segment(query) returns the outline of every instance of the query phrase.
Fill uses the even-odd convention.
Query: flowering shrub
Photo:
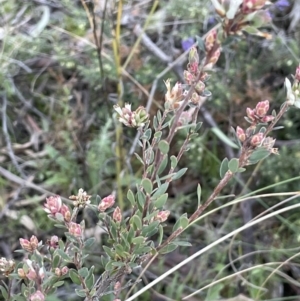
[[[258,162],[272,154],[279,154],[274,146],[275,140],[269,135],[283,114],[291,107],[300,107],[300,66],[297,68],[293,83],[286,79],[287,96],[278,112],[269,113],[269,100],[262,100],[253,108],[247,108],[245,118],[249,125],[245,130],[239,126],[234,131],[235,141],[240,150],[239,157],[230,159],[225,158],[220,167],[220,181],[207,199],[201,202],[201,185],[197,189],[198,203],[190,217],[185,213],[179,217],[172,229],[172,234],[165,238],[164,231],[164,224],[171,212],[164,208],[169,196],[167,191],[171,182],[176,181],[184,175],[187,168],[177,169],[178,163],[188,148],[189,142],[197,136],[202,124],[197,121],[198,111],[212,93],[208,90],[211,71],[221,55],[221,45],[229,35],[240,35],[246,32],[270,39],[270,35],[260,31],[259,27],[270,21],[265,7],[266,1],[262,0],[217,1],[213,0],[213,4],[222,21],[219,25],[213,28],[198,45],[190,47],[187,67],[183,74],[185,82],[172,85],[169,79],[165,80],[166,91],[163,111],[158,111],[151,122],[146,109],[140,106],[134,111],[128,103],[123,108],[118,105],[114,106],[119,121],[128,127],[137,129],[140,136],[140,145],[142,149],[142,155],[136,154],[143,168],[142,182],[137,183],[135,191],[128,190],[127,199],[130,204],[130,213],[125,215],[119,206],[115,206],[115,195],[111,194],[102,199],[99,204],[91,204],[91,197],[83,189],[79,189],[78,194],[69,197],[74,202],[72,207],[64,204],[59,196],[51,196],[47,198],[44,207],[49,219],[55,221],[56,225],[65,229],[65,238],[52,235],[47,242],[39,241],[35,235],[28,239],[20,238],[21,253],[24,253],[24,260],[17,263],[10,259],[0,258],[0,270],[8,279],[9,284],[0,287],[5,300],[30,300],[40,301],[44,300],[66,281],[70,281],[76,285],[76,294],[86,300],[100,300],[102,296],[110,292],[117,301],[122,288],[121,280],[124,275],[129,274],[137,267],[159,255],[174,251],[179,246],[189,246],[190,242],[178,240],[181,233],[195,221],[216,198],[222,190],[236,174],[244,172],[247,166]],[[78,213],[88,207],[92,209],[98,214],[99,223],[108,236],[108,245],[103,247],[105,255],[99,260],[105,269],[104,273],[96,279],[94,266],[85,266],[90,246],[96,242],[94,238],[85,239],[85,220],[79,221]],[[185,139],[176,155],[169,155],[171,143],[178,131],[185,132]],[[12,284],[21,289],[17,293]]]

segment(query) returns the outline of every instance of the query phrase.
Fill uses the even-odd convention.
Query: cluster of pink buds
[[[126,103],[124,108],[122,108],[118,105],[114,105],[114,108],[118,115],[118,120],[126,126],[135,128],[140,127],[144,127],[145,125],[148,121],[149,120],[149,116],[144,107],[140,106],[134,111],[131,110],[131,105]]]
[[[262,101],[257,104],[255,109],[247,108],[246,112],[247,114],[247,118],[245,119],[253,125],[256,125],[260,123],[267,123],[272,121],[275,117],[271,115],[267,115],[267,113],[269,109],[269,101],[267,100],[263,101]]]
[[[101,212],[103,212],[107,210],[107,209],[112,207],[114,205],[115,201],[115,196],[116,195],[112,194],[108,196],[104,198],[103,198],[98,206],[98,210]]]
[[[112,215],[114,221],[117,222],[121,222],[122,220],[122,214],[121,209],[117,206],[114,211],[113,213],[113,217]]]
[[[22,248],[28,252],[33,253],[37,248],[39,243],[37,237],[33,235],[34,236],[31,236],[30,240],[25,239],[21,238],[19,240]]]
[[[268,33],[261,32],[258,28],[270,23],[271,19],[270,15],[268,11],[263,8],[272,2],[265,0],[213,0],[213,4],[216,11],[222,19],[222,37],[225,37],[229,35],[241,35],[245,31],[251,34],[263,37],[268,39],[272,36]]]
[[[17,272],[19,277],[22,279],[27,279],[31,280],[42,279],[45,277],[44,269],[42,268],[34,267],[34,262],[28,259],[24,262],[23,268],[19,268]]]
[[[182,84],[178,82],[171,88],[170,78],[165,81],[166,88],[167,86],[167,91],[165,95],[165,100],[167,105],[170,110],[174,110],[178,109],[181,105],[184,98],[184,93],[183,89]]]
[[[218,40],[218,33],[216,29],[214,29],[210,31],[206,37],[205,41],[206,57],[206,61],[205,63],[204,70],[211,70],[218,60],[221,53],[221,50],[220,43]]]
[[[254,148],[261,146],[267,149],[271,153],[277,154],[277,149],[273,148],[275,143],[275,139],[268,137],[266,138],[263,131],[256,133],[257,125],[263,123],[267,123],[273,121],[275,117],[272,115],[267,115],[269,108],[269,101],[265,100],[258,103],[254,109],[247,108],[246,113],[247,111],[247,117],[244,118],[252,125],[244,131],[241,127],[237,126],[236,133],[238,139],[242,142],[246,142],[250,144]]]
[[[158,212],[158,213],[154,219],[155,220],[160,222],[161,223],[165,222],[168,218],[170,214],[170,211],[169,210],[166,210],[162,211]]]
[[[0,259],[0,272],[4,274],[6,277],[14,271],[15,266],[15,262],[12,260],[8,260],[4,257],[3,257],[1,258]]]
[[[54,249],[58,248],[58,243],[59,239],[58,236],[55,235],[51,237],[50,240],[47,240],[47,244],[50,248]]]
[[[58,275],[58,277],[66,275],[69,271],[68,267],[66,266],[62,268],[55,268],[55,272],[54,272],[57,277]]]
[[[41,291],[37,290],[34,294],[32,294],[29,300],[32,301],[43,301],[45,300],[45,296]]]
[[[83,233],[83,229],[82,229],[81,225],[73,222],[71,222],[68,226],[69,233],[74,236],[78,237],[82,237]]]
[[[46,197],[46,202],[44,205],[45,209],[44,209],[49,215],[49,217],[52,217],[58,220],[61,215],[65,221],[68,222],[69,222],[71,218],[71,214],[67,205],[63,204],[61,199],[60,196],[51,196],[47,198]]]

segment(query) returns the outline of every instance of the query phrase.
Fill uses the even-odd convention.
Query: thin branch
[[[7,107],[7,99],[5,93],[2,97],[3,102],[2,107],[2,129],[5,139],[8,153],[11,160],[16,169],[23,179],[27,177],[19,165],[16,158],[12,147],[10,138],[7,127],[7,115],[6,111]]]

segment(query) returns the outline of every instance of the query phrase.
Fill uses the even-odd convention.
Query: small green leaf
[[[103,248],[105,252],[110,258],[114,259],[115,257],[115,253],[111,250],[112,249],[108,247],[104,245],[103,244]]]
[[[85,290],[81,289],[75,289],[75,293],[80,297],[86,297],[86,295]]]
[[[158,123],[157,118],[155,115],[153,118],[153,126],[155,130],[158,128]]]
[[[130,202],[133,208],[135,205],[135,197],[132,191],[129,189],[127,193],[127,198]]]
[[[214,126],[211,130],[218,138],[229,146],[233,148],[239,149],[238,148],[238,146],[229,139],[219,128],[215,127]]]
[[[56,256],[55,254],[52,262],[52,267],[54,268],[58,267],[58,265],[60,261],[60,257],[57,253]]]
[[[94,285],[95,280],[94,277],[93,271],[88,273],[90,274],[86,277],[85,282],[86,285],[89,290],[91,290]]]
[[[270,151],[263,147],[259,147],[250,155],[249,160],[249,164],[254,164],[269,156],[270,155]]]
[[[213,94],[208,90],[204,90],[203,92],[202,90],[201,96],[204,97],[209,97]]]
[[[223,178],[228,170],[228,158],[224,158],[221,164],[220,169],[220,177]]]
[[[81,283],[80,278],[76,270],[72,269],[70,269],[69,272],[69,276],[74,284],[80,285]]]
[[[144,165],[143,159],[136,153],[134,153],[134,154],[138,160],[139,160],[142,165]]]
[[[142,139],[150,140],[152,133],[152,131],[149,127],[144,133],[141,138]]]
[[[161,254],[166,254],[174,251],[178,246],[172,243],[168,245],[163,248],[158,252]]]
[[[133,254],[136,255],[144,254],[149,253],[152,249],[151,247],[147,246],[138,246],[138,244],[134,250],[133,249]]]
[[[172,243],[178,246],[188,246],[189,247],[193,245],[189,242],[185,241],[173,241]]]
[[[137,236],[139,237],[136,237],[132,239],[132,243],[138,245],[136,244],[140,244],[144,243],[145,239],[145,237],[141,236]]]
[[[130,223],[134,225],[136,230],[141,230],[142,228],[142,223],[140,217],[136,215],[132,216],[132,217],[130,221]]]
[[[128,232],[127,239],[129,244],[133,243],[132,242],[132,240],[134,236],[134,231],[133,227],[130,227],[129,231]]]
[[[144,206],[146,201],[146,197],[144,193],[142,191],[138,190],[137,195],[139,210],[142,211],[143,211]]]
[[[241,173],[245,171],[247,169],[243,168],[239,168],[237,172],[240,172]]]
[[[183,168],[181,169],[177,172],[175,174],[172,178],[172,180],[176,180],[182,177],[186,172],[188,168]]]
[[[84,267],[80,269],[79,268],[78,273],[79,275],[84,278],[88,275],[88,268],[86,267]]]
[[[144,226],[142,230],[142,236],[147,237],[149,237],[153,235],[153,230],[155,230],[155,234],[157,232],[159,223],[160,222],[157,221],[153,222],[149,225],[148,226]]]
[[[229,161],[228,166],[229,170],[233,173],[236,173],[238,171],[239,165],[239,160],[237,158],[233,158]]]
[[[4,300],[8,300],[8,293],[6,289],[4,288],[6,287],[0,286],[0,289],[2,293],[2,295],[4,299]]]
[[[52,287],[58,287],[63,285],[64,283],[64,281],[59,281],[55,283],[55,285],[54,283]]]
[[[116,252],[120,257],[123,257],[124,256],[123,252],[124,254],[124,249],[122,245],[120,244],[118,244],[115,246]]]
[[[142,183],[142,186],[144,189],[146,193],[150,194],[152,193],[153,185],[150,179],[146,178],[144,180],[143,178],[141,185]]]
[[[201,202],[201,187],[200,183],[198,183],[197,190],[197,194],[198,204],[198,208],[200,206]]]
[[[177,165],[178,161],[176,157],[173,155],[170,157],[171,163],[171,168],[175,169]]]
[[[158,145],[159,150],[164,154],[167,154],[169,151],[169,143],[165,140],[161,140]]]
[[[159,236],[157,240],[157,242],[158,246],[161,245],[163,238],[163,227],[160,223],[159,228]]]
[[[157,112],[157,118],[158,122],[160,122],[162,117],[161,111],[159,109]]]
[[[155,192],[152,196],[152,198],[156,198],[160,196],[166,192],[168,188],[169,184],[168,182],[165,183],[159,186]]]
[[[87,239],[84,243],[84,248],[88,248],[94,244],[95,240],[95,238],[93,237],[91,237]]]
[[[173,227],[172,232],[176,231],[178,228],[182,227],[183,229],[187,227],[188,223],[188,220],[186,212],[185,214],[184,214],[178,219]]]
[[[180,227],[184,229],[188,226],[189,222],[188,219],[186,215],[186,213],[184,214],[180,217]]]
[[[162,131],[159,131],[155,133],[154,136],[155,137],[157,141],[159,141],[162,135]]]
[[[162,195],[154,202],[154,207],[157,208],[162,208],[165,204],[168,198],[168,193],[166,193]]]
[[[154,161],[154,152],[152,148],[153,147],[148,147],[150,148],[147,148],[144,155],[145,159],[145,163],[149,165],[150,164]]]
[[[58,248],[57,252],[61,257],[63,259],[68,262],[72,262],[72,260],[63,250],[59,249]]]
[[[195,128],[195,132],[198,132],[200,129],[203,123],[204,122],[201,122],[197,123]]]
[[[157,174],[160,175],[165,169],[168,163],[168,156],[166,155],[164,155],[164,157],[159,167],[158,168]]]
[[[196,35],[197,44],[199,49],[204,52],[205,52],[205,44],[203,40],[200,36]]]

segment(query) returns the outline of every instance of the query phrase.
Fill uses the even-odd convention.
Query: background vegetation
[[[149,113],[154,114],[163,102],[165,90],[163,79],[179,80],[186,60],[165,69],[181,55],[190,39],[205,34],[216,22],[216,15],[210,1],[202,0],[191,2],[180,0],[152,1],[148,0],[119,2],[113,1],[39,0],[0,0],[0,46],[1,123],[0,143],[0,256],[15,257],[14,250],[19,248],[18,238],[35,235],[44,241],[51,235],[59,232],[46,217],[42,205],[48,195],[52,193],[67,197],[82,187],[90,194],[105,196],[116,190],[120,207],[125,209],[129,206],[124,202],[127,189],[141,178],[140,164],[132,154],[135,132],[121,127],[115,120],[112,106],[117,103],[132,103],[133,107],[151,105]],[[297,2],[277,1],[270,9],[274,24],[265,30],[274,36],[270,41],[248,35],[228,40],[210,82],[212,96],[198,118],[204,122],[201,135],[192,142],[189,151],[180,164],[189,168],[184,177],[171,186],[167,205],[172,214],[169,222],[170,231],[180,213],[192,211],[195,203],[197,182],[201,183],[204,199],[218,182],[220,163],[225,156],[232,157],[236,151],[223,136],[230,137],[230,128],[241,124],[247,107],[254,107],[258,101],[270,99],[271,109],[279,109],[285,97],[283,88],[284,78],[295,72],[300,56],[300,26],[294,10]],[[172,277],[167,279],[145,294],[139,300],[176,300],[215,280],[255,264],[270,262],[283,262],[299,252],[299,211],[294,211],[270,219],[241,233],[233,239],[217,246]],[[299,176],[300,164],[299,139],[300,123],[297,110],[288,112],[281,121],[283,127],[274,132],[281,155],[270,157],[257,166],[251,167],[230,185],[223,194],[239,195],[265,188],[264,193],[275,193],[299,190]],[[255,197],[241,205],[235,205],[215,211],[185,233],[185,238],[193,244],[192,248],[182,248],[155,262],[139,285],[142,286],[191,254],[242,225],[286,198],[279,195],[259,199]],[[298,300],[300,295],[300,260],[295,257],[263,284],[274,267],[262,267],[218,284],[196,296],[193,300],[248,300],[244,299],[230,299],[240,294],[254,300],[261,300],[258,294],[261,284],[266,289],[263,293],[263,300]],[[86,211],[87,236],[95,236],[98,242],[90,257],[90,262],[98,268],[97,261],[106,238],[96,224],[92,212]],[[47,300],[80,300],[74,294],[71,287],[63,287],[57,297],[51,296]],[[228,199],[219,199],[210,209],[223,205]],[[181,143],[179,139],[172,147],[175,153]],[[140,35],[143,26],[149,41]],[[137,278],[138,271],[131,276]]]

